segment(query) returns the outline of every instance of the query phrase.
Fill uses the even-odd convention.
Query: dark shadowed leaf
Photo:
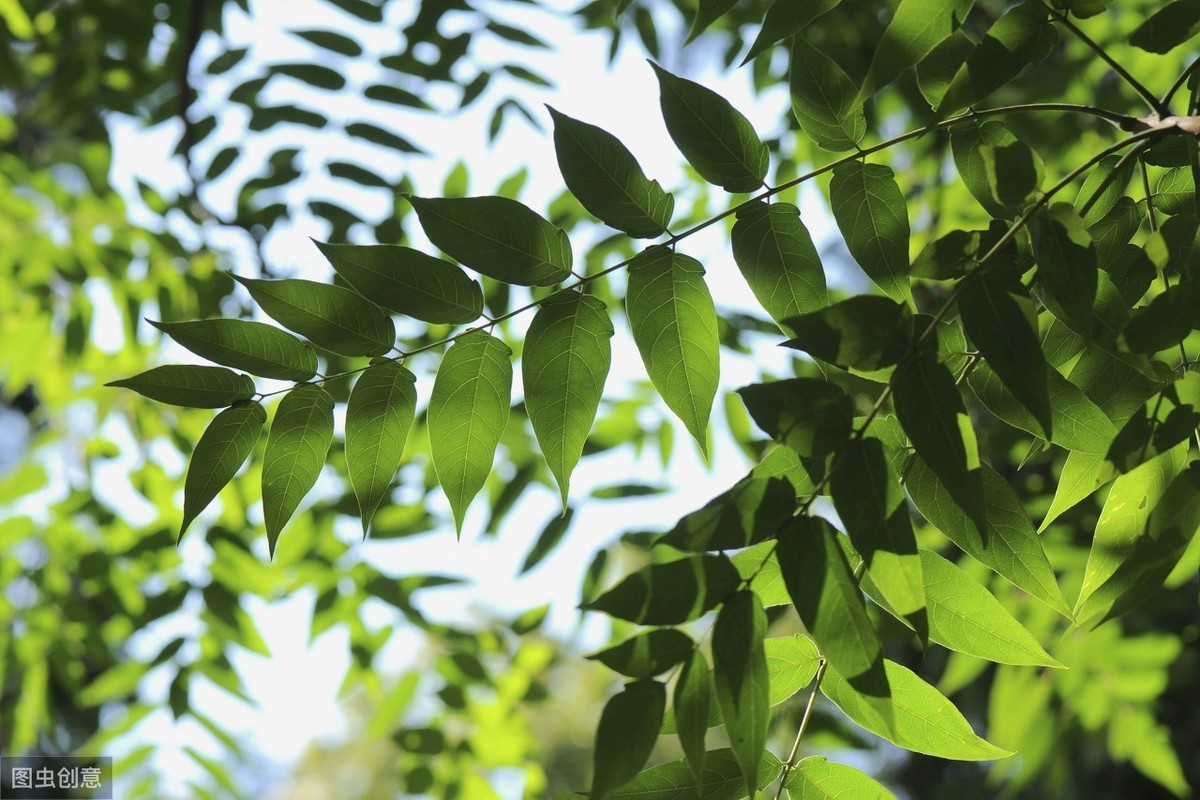
[[[1067,322],[1072,328],[1086,337],[1090,336],[1098,276],[1097,253],[1083,221],[1070,204],[1056,203],[1033,220],[1031,230],[1034,253],[1038,266],[1038,279],[1062,310]]]
[[[1200,0],[1172,0],[1159,8],[1137,28],[1130,35],[1129,42],[1142,50],[1153,53],[1164,54],[1192,38],[1200,26]]]
[[[767,11],[758,34],[740,65],[745,64],[774,45],[792,36],[801,30],[809,23],[838,5],[841,0],[810,0],[800,5],[793,0],[774,0]]]
[[[711,26],[716,20],[728,12],[737,4],[737,0],[699,0],[696,14],[693,19],[691,28],[685,43],[689,43]]]
[[[713,677],[716,694],[732,749],[741,767],[748,795],[753,794],[758,781],[758,771],[767,736],[769,721],[769,677],[764,642],[767,625],[767,617],[757,597],[750,591],[740,591],[725,601],[713,628]]]
[[[870,295],[858,295],[818,311],[787,319],[782,322],[795,336],[783,346],[805,351],[814,357],[839,366],[867,370],[875,370],[897,363],[909,351],[913,330],[912,316],[907,307],[886,298]]]
[[[682,670],[674,688],[672,709],[676,732],[697,787],[704,785],[707,756],[705,741],[711,711],[714,707],[712,700],[713,687],[711,674],[704,653],[694,649]]]
[[[853,408],[851,398],[837,385],[823,380],[804,378],[796,378],[760,384],[752,384],[737,391],[757,425],[774,439],[805,457],[821,457],[831,452],[850,436]]]
[[[639,634],[619,644],[586,657],[599,661],[618,673],[634,678],[651,678],[688,659],[693,653],[694,643],[690,637],[677,629],[658,629]]]
[[[331,68],[316,64],[306,63],[272,65],[269,69],[271,73],[283,75],[297,79],[314,87],[331,91],[339,91],[345,87],[346,81],[341,73]]]
[[[198,442],[190,460],[185,481],[183,516],[179,537],[183,535],[193,520],[199,515],[234,476],[259,440],[267,416],[262,406],[254,402],[243,402],[224,410],[212,420]]]
[[[365,141],[403,153],[412,154],[422,154],[424,151],[407,139],[373,124],[364,122],[353,122],[345,126],[346,134],[351,137]]]
[[[737,587],[740,576],[726,557],[712,555],[693,555],[672,562],[651,565],[630,575],[607,592],[581,607],[587,610],[600,611],[618,618],[647,625],[675,625],[698,618],[730,595]]]
[[[758,543],[774,535],[778,528],[792,516],[796,507],[796,495],[791,485],[780,477],[758,478],[747,476],[728,490],[707,503],[704,507],[685,516],[660,541],[682,550],[695,551],[738,549]]]
[[[748,192],[762,187],[769,161],[768,149],[759,139],[750,122],[722,96],[699,84],[676,76],[652,64],[660,86],[660,102],[664,119],[671,138],[687,160],[705,180],[733,192]]]
[[[890,168],[879,164],[865,164],[857,160],[835,167],[830,187],[830,205],[838,226],[854,259],[875,284],[894,300],[901,303],[912,302],[908,277],[910,228],[907,213],[907,205]]]
[[[643,772],[619,790],[608,795],[609,800],[682,800],[700,797],[704,800],[740,800],[746,796],[746,789],[740,766],[732,750],[723,749],[707,752],[702,778],[697,782],[685,760],[673,761],[653,767]],[[772,753],[764,750],[761,754],[758,791],[763,791],[778,778],[783,766]]]
[[[345,426],[345,455],[350,481],[358,501],[363,531],[366,535],[377,508],[386,496],[403,457],[406,441],[414,419],[416,401],[415,376],[398,362],[388,361],[371,366],[360,375],[351,391],[347,407]]]
[[[361,45],[353,39],[342,34],[329,30],[309,29],[290,31],[295,35],[319,47],[344,56],[355,57],[361,55],[363,51]]]
[[[107,386],[130,389],[146,397],[163,403],[196,408],[220,408],[253,397],[255,390],[254,383],[249,377],[221,367],[182,365],[167,365],[154,368],[129,378],[110,382]]]
[[[876,46],[865,86],[872,92],[890,83],[907,69],[914,66],[957,28],[972,5],[972,0],[902,0]]]
[[[263,513],[267,531],[269,548],[272,556],[280,533],[316,480],[324,464],[333,436],[333,398],[321,387],[311,384],[303,384],[289,391],[278,404],[270,430],[263,461],[262,478]]]
[[[615,790],[630,782],[644,765],[654,746],[665,709],[666,696],[664,684],[651,680],[641,680],[630,683],[606,703],[599,722],[593,759],[593,782],[589,797],[598,800],[611,796]]]
[[[166,333],[175,341],[198,355],[220,364],[242,370],[262,377],[296,381],[307,380],[315,374],[317,367],[316,352],[308,345],[276,327],[252,321],[229,319],[215,319],[174,323],[149,321],[153,325]]]
[[[1126,345],[1132,352],[1151,354],[1174,346],[1185,339],[1200,321],[1200,288],[1190,282],[1181,282],[1171,286],[1157,296],[1146,306],[1138,310],[1126,326],[1122,334]]]

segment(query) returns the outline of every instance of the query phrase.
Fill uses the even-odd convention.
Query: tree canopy
[[[93,755],[163,710],[204,730],[226,757],[188,750],[207,775],[195,796],[261,795],[252,749],[225,730],[194,687],[247,697],[231,652],[269,654],[248,602],[312,593],[311,636],[344,629],[352,658],[342,689],[361,698],[363,742],[386,743],[389,761],[361,796],[669,798],[818,797],[1185,797],[1199,779],[1197,610],[1200,591],[1199,277],[1191,265],[1200,230],[1198,4],[1067,0],[854,3],[747,0],[592,0],[570,17],[618,50],[636,39],[661,103],[628,113],[660,120],[678,153],[675,165],[651,163],[594,121],[534,106],[514,86],[551,87],[537,68],[544,4],[325,0],[286,34],[297,55],[282,62],[254,31],[255,8],[242,0],[152,6],[0,0],[0,205],[0,380],[32,439],[1,480],[0,751]],[[631,531],[597,553],[580,589],[582,614],[610,621],[611,643],[586,659],[539,630],[547,608],[471,626],[430,618],[420,599],[454,572],[391,574],[362,555],[345,519],[373,541],[543,525],[522,571],[546,560],[589,506],[659,491],[631,478],[584,494],[570,479],[581,462],[656,449],[665,479],[680,460],[745,461],[745,475],[715,497],[695,497],[671,529]],[[406,166],[442,143],[420,139],[421,119],[456,115],[484,103],[492,140],[514,116],[539,129],[562,179],[549,203],[523,199],[527,173],[519,168],[492,190],[472,183],[470,153],[433,194]],[[790,112],[765,131],[693,71],[698,60],[749,73],[755,92],[787,91]],[[120,125],[169,138],[176,180],[155,186],[111,168]],[[432,668],[386,676],[375,661],[399,625],[421,632]],[[290,225],[310,231],[328,272],[299,277],[275,238]],[[131,797],[158,796],[150,743],[121,761]],[[727,271],[746,283],[761,309],[733,314],[716,285]],[[609,375],[624,342],[646,379],[616,386]],[[560,509],[543,521],[511,513],[532,496],[552,496]],[[588,719],[585,770],[560,726]],[[723,253],[697,259],[696,239],[717,232]],[[742,387],[721,378],[734,363],[756,375]],[[782,373],[760,354],[780,346],[790,354]],[[369,623],[368,605],[383,603],[392,623]]]

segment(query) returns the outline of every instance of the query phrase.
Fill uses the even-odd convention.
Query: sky
[[[604,645],[607,627],[593,614],[579,627],[578,597],[581,575],[597,550],[626,530],[668,529],[683,514],[699,506],[742,476],[749,467],[728,435],[718,435],[711,465],[704,466],[695,445],[677,423],[676,453],[668,478],[680,490],[651,498],[582,502],[594,487],[620,482],[662,483],[662,467],[655,452],[583,458],[573,477],[571,495],[578,508],[570,534],[554,554],[521,580],[514,578],[528,549],[559,506],[556,490],[529,492],[496,538],[481,538],[487,502],[478,498],[466,519],[461,540],[455,540],[446,503],[437,508],[447,523],[435,532],[396,541],[363,543],[356,519],[337,531],[367,561],[391,574],[440,573],[468,578],[465,588],[436,589],[419,596],[418,605],[434,619],[467,621],[482,612],[510,616],[549,602],[548,630],[587,649]],[[578,32],[563,3],[557,16],[516,3],[477,3],[515,27],[529,29],[554,47],[545,54],[482,39],[471,51],[480,63],[521,63],[555,79],[556,90],[538,91],[513,82],[508,89],[540,112],[547,129],[539,132],[513,114],[495,145],[486,143],[487,118],[495,102],[479,102],[465,116],[398,115],[398,130],[414,141],[436,144],[429,157],[401,157],[371,165],[390,178],[408,173],[419,194],[436,196],[446,175],[459,158],[470,166],[470,194],[487,194],[516,169],[525,165],[530,176],[520,200],[539,210],[562,188],[543,104],[610,131],[631,149],[649,175],[669,189],[683,185],[683,160],[668,137],[658,109],[657,84],[643,54],[629,35],[609,68],[606,37]],[[267,659],[238,650],[233,659],[258,707],[253,709],[203,681],[193,682],[192,702],[281,767],[297,758],[314,738],[335,739],[345,728],[336,694],[349,661],[346,632],[336,629],[307,644],[314,592],[306,591],[276,604],[252,600],[248,608],[273,655]],[[252,21],[236,11],[227,19],[227,36],[236,44],[253,40],[257,53],[279,61],[310,59],[319,53],[283,31],[287,28],[346,28],[346,18],[313,0],[254,0]],[[132,196],[135,177],[166,191],[183,182],[183,167],[170,154],[179,132],[174,122],[147,133],[128,120],[112,120],[116,143],[113,177]],[[784,87],[753,97],[746,69],[722,75],[711,61],[685,53],[664,53],[663,67],[718,90],[747,115],[761,134],[771,136],[789,101]],[[218,757],[212,738],[194,722],[176,723],[162,710],[140,725],[127,747],[156,741],[155,761],[169,781],[162,791],[184,797],[186,781],[202,772],[182,751],[186,745]],[[320,221],[300,216],[273,232],[265,250],[274,270],[296,277],[327,279],[331,272],[308,238],[325,239],[328,232]],[[755,309],[756,304],[730,257],[719,225],[680,246],[705,264],[718,311]],[[789,351],[765,345],[753,360],[724,358],[714,429],[721,433],[721,396],[755,379],[758,370],[786,373]],[[630,336],[619,325],[605,397],[616,399],[630,382],[645,376]],[[354,25],[349,32],[369,49],[387,53],[396,49],[395,33],[416,7],[402,0],[390,3],[386,26]],[[376,662],[384,671],[402,671],[422,643],[403,623]],[[821,200],[802,192],[802,212],[819,247],[830,241],[831,225]],[[346,157],[333,143],[308,149],[301,157],[306,176],[319,190],[324,160]],[[214,152],[236,136],[239,110],[222,109],[221,124],[205,152]],[[203,563],[203,517],[182,544],[184,562]],[[391,201],[379,192],[344,197],[370,214],[382,212]],[[127,464],[117,459],[99,480],[119,497]],[[398,622],[394,611],[380,603],[366,607],[368,627]],[[150,697],[165,697],[172,672],[159,669],[144,689]],[[261,143],[226,185],[236,184],[253,166],[254,153],[266,156],[274,146]],[[228,209],[234,195],[216,184],[205,200]],[[677,39],[678,19],[662,19],[661,41]],[[215,40],[203,41],[196,63],[202,63],[221,49]],[[148,652],[177,632],[173,630],[137,644]],[[189,360],[186,350],[167,348],[163,362]],[[287,102],[289,90],[273,82],[271,102]],[[374,83],[376,74],[348,72],[351,83]],[[185,464],[177,458],[163,465],[181,480]],[[233,265],[235,273],[253,275],[255,268],[245,259]],[[333,103],[322,108],[333,116],[354,113]],[[427,398],[430,378],[424,376],[418,392]],[[97,329],[121,329],[97,320]],[[266,559],[265,536],[257,544]]]

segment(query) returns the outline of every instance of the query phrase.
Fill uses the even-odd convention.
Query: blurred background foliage
[[[579,30],[674,65],[713,59],[736,68],[771,4],[765,0],[740,2],[683,52],[695,0],[595,0],[577,7],[535,0],[313,0],[285,31],[295,54],[281,61],[251,0],[160,3],[113,0],[0,0],[0,617],[0,751],[9,754],[105,754],[117,740],[136,743],[117,764],[125,798],[164,796],[140,727],[153,714],[193,721],[224,755],[187,751],[204,773],[188,797],[563,797],[587,785],[591,737],[609,674],[539,628],[546,609],[459,625],[428,619],[414,598],[454,581],[439,574],[388,574],[333,529],[355,506],[345,481],[327,480],[323,498],[290,526],[270,564],[256,521],[258,473],[248,469],[233,482],[207,532],[193,531],[186,560],[176,545],[182,463],[211,415],[152,403],[101,386],[155,362],[159,340],[142,320],[250,315],[250,304],[223,272],[284,274],[272,237],[289,225],[322,231],[325,241],[405,242],[406,164],[440,147],[421,124],[485,106],[491,140],[515,123],[545,129],[545,115],[528,99],[555,79],[530,65],[557,45],[520,20],[567,16]],[[852,751],[891,787],[914,797],[1157,797],[1200,783],[1200,653],[1195,574],[1121,621],[1065,638],[1052,652],[1072,669],[1064,678],[932,651],[924,660],[908,633],[879,615],[890,658],[919,666],[998,744],[1021,748],[1022,758],[988,768],[903,753],[850,732],[831,707],[818,706],[809,746]],[[230,653],[268,653],[247,602],[276,602],[302,591],[314,594],[311,636],[345,630],[351,657],[344,680],[349,736],[315,744],[288,775],[267,770],[253,742],[241,741],[192,700],[201,682],[250,702]],[[916,248],[948,229],[984,225],[987,215],[946,172],[950,140],[935,133],[887,154],[908,194]],[[1093,102],[1136,113],[1139,100],[1078,42],[1067,41],[994,102]],[[1029,441],[978,411],[982,447],[1037,517],[1047,509],[1062,456],[1029,450]],[[637,388],[607,401],[585,452],[658,450],[667,470],[675,441],[671,424],[645,425],[651,393]],[[882,4],[846,1],[837,14],[815,19],[806,35],[856,77],[864,74],[889,14]],[[1049,114],[1009,118],[1051,174],[1061,174],[1106,140],[1102,121]],[[375,523],[374,539],[450,534],[432,506],[427,454],[412,445],[401,492]],[[492,535],[528,488],[549,483],[526,423],[507,426],[503,464],[488,487]],[[907,74],[867,109],[872,128],[898,134],[932,118],[915,79]],[[628,253],[628,241],[594,231],[580,206],[564,190],[545,209],[556,225],[588,237],[587,271]],[[1082,503],[1044,535],[1055,566],[1080,569],[1099,505]],[[765,134],[782,181],[833,157],[802,138],[790,113]],[[166,137],[174,156],[146,171],[169,175],[159,186],[113,170],[117,137]],[[668,557],[636,532],[598,553],[581,593],[648,559]],[[395,675],[376,668],[375,656],[398,628],[418,630],[423,644],[411,670]],[[1115,42],[1155,4],[1123,1],[1087,26],[1098,42]],[[722,341],[736,358],[751,355],[759,332],[776,330],[764,320],[731,313],[722,317]],[[787,81],[786,47],[775,47],[746,67],[758,92]],[[1035,634],[1052,630],[1045,610],[995,584],[997,594]],[[725,403],[728,432],[753,456],[763,451],[739,405]],[[549,524],[525,561],[532,568],[572,531],[569,519]],[[721,209],[697,180],[679,226]],[[968,36],[986,29],[1006,3],[983,0],[963,25]],[[660,485],[613,481],[593,501],[654,493]],[[466,194],[474,152],[445,176],[444,194]],[[519,299],[495,282],[486,283],[489,314],[500,315]],[[372,600],[392,609],[390,625],[368,626],[360,612]],[[410,351],[446,332],[422,326],[404,332]],[[787,707],[776,722],[779,741],[788,740],[801,710]],[[516,164],[496,193],[517,195],[526,177]],[[1125,46],[1121,61],[1136,74],[1149,57]],[[775,614],[773,632],[797,630],[794,618]],[[623,286],[615,282],[598,290],[615,307]],[[1163,90],[1180,70],[1165,70],[1152,89]],[[828,264],[849,259],[835,247]],[[345,476],[336,448],[333,474]]]

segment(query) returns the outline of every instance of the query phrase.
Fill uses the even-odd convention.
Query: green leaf
[[[866,121],[855,85],[838,64],[823,52],[807,42],[800,34],[793,37],[789,83],[793,111],[803,131],[809,135],[818,146],[836,152],[853,149],[866,133]]]
[[[1095,247],[1083,221],[1070,204],[1056,203],[1033,220],[1031,227],[1031,235],[1039,280],[1065,314],[1065,321],[1085,337],[1090,336],[1098,275],[1097,256]]]
[[[818,253],[796,206],[781,202],[767,204],[758,200],[738,211],[731,235],[732,256],[761,306],[779,323],[797,315],[822,309],[827,303],[825,276]]]
[[[919,455],[930,467],[961,509],[982,528],[985,514],[979,456],[973,428],[952,375],[930,352],[922,351],[917,357],[903,362],[897,367],[892,383],[896,415]]]
[[[609,699],[604,708],[598,726],[593,761],[593,782],[589,797],[596,800],[612,796],[614,791],[634,779],[649,757],[654,746],[665,709],[666,694],[663,683],[651,680],[641,680],[627,684],[623,690]]]
[[[907,205],[890,168],[879,164],[866,164],[856,160],[835,167],[830,187],[830,205],[837,224],[854,259],[873,282],[897,303],[911,303],[911,291],[908,278],[910,229],[907,214]]]
[[[397,362],[388,361],[371,366],[360,375],[353,387],[347,405],[345,428],[345,457],[351,485],[358,500],[363,532],[365,537],[377,509],[386,496],[403,457],[406,441],[414,421],[416,401],[415,376]]]
[[[831,477],[830,488],[835,507],[854,546],[866,563],[867,573],[892,608],[911,623],[923,641],[928,637],[921,561],[911,523],[906,497],[889,465],[880,440],[872,438],[863,438],[851,442],[840,451]]]
[[[217,363],[263,377],[297,381],[307,380],[315,374],[317,366],[316,354],[311,347],[285,332],[270,325],[231,318],[173,323],[149,321],[153,325],[163,331],[175,341],[192,352]]]
[[[867,614],[864,599],[841,547],[837,544],[835,531],[824,519],[798,516],[778,538],[777,555],[788,591],[801,619],[826,658],[864,690],[877,697],[886,697],[889,690],[882,667],[882,653],[879,637]]]
[[[793,800],[895,800],[895,796],[880,784],[859,770],[846,765],[830,762],[825,757],[815,756],[802,759],[794,767],[788,777],[786,787]]]
[[[1132,352],[1152,354],[1174,346],[1185,339],[1195,327],[1200,319],[1200,288],[1189,282],[1181,282],[1170,286],[1147,305],[1138,310],[1121,333],[1125,343]]]
[[[1058,39],[1057,31],[1048,19],[1045,7],[1035,0],[1028,0],[1008,11],[994,23],[982,40],[977,44],[952,81],[937,109],[938,115],[945,116],[980,101],[1015,78],[1027,66],[1041,60],[1053,49]]]
[[[729,596],[737,587],[740,577],[727,557],[707,554],[689,556],[672,562],[650,565],[628,576],[609,591],[582,606],[586,610],[601,611],[611,616],[646,625],[676,625],[698,618]]]
[[[588,211],[606,224],[637,238],[653,238],[663,234],[670,222],[674,207],[674,197],[662,189],[659,183],[648,179],[632,153],[613,135],[596,126],[572,118],[548,107],[554,122],[554,142],[559,167],[568,188]]]
[[[270,73],[288,76],[294,78],[317,88],[333,91],[339,91],[345,87],[346,80],[342,73],[329,67],[317,64],[302,63],[272,65],[269,69]]]
[[[736,4],[738,0],[699,0],[697,11],[687,38],[685,44],[689,43],[711,26],[716,20],[731,10]]]
[[[932,470],[919,458],[912,463],[905,484],[917,509],[933,525],[969,555],[987,566],[1018,588],[1037,598],[1070,619],[1071,612],[1056,582],[1055,575],[1043,551],[1041,542],[1020,500],[1005,480],[989,466],[982,465],[982,489],[987,508],[986,527],[983,531],[957,504]]]
[[[1021,140],[1015,140],[1009,143],[998,145],[984,144],[979,148],[988,179],[988,187],[994,200],[1005,210],[1015,210],[1025,207],[1040,189],[1042,180],[1042,162],[1035,152]]]
[[[771,707],[777,706],[793,696],[813,680],[820,664],[821,656],[812,640],[800,633],[791,636],[773,637],[764,640],[764,648],[770,682],[769,703]]]
[[[342,34],[327,30],[315,29],[295,30],[289,32],[317,46],[335,53],[350,57],[356,57],[361,55],[363,51],[361,45],[353,39]]]
[[[465,324],[476,320],[482,312],[482,294],[479,284],[456,265],[406,247],[386,245],[335,245],[314,242],[339,275],[363,296],[392,311],[431,323]]]
[[[1118,432],[1109,417],[1078,388],[1051,368],[1047,373],[1050,379],[1049,401],[1053,435],[1050,441],[1069,450],[1104,455]],[[1043,435],[1043,428],[1015,398],[986,364],[980,364],[971,373],[969,384],[977,396],[996,416],[1014,426],[1039,436]]]
[[[766,657],[763,642],[768,624],[766,615],[756,596],[751,591],[740,591],[725,601],[714,626],[713,639],[714,682],[717,697],[733,751],[741,767],[748,793],[753,795],[758,782],[758,771],[762,753],[765,748],[769,722],[769,681]]]
[[[242,402],[220,412],[210,423],[198,442],[190,460],[185,481],[183,519],[179,535],[180,539],[193,520],[199,515],[234,476],[259,440],[267,416],[262,406],[254,402]]]
[[[353,122],[345,126],[345,133],[352,138],[359,139],[403,153],[424,154],[422,150],[407,139],[370,123],[362,122]]]
[[[750,122],[721,95],[697,83],[675,76],[652,63],[660,88],[660,105],[669,135],[687,160],[705,180],[732,192],[751,192],[761,187],[769,164],[769,150],[759,139]]]
[[[710,671],[704,654],[697,649],[692,651],[680,674],[675,686],[673,696],[673,717],[676,731],[688,765],[698,787],[704,784],[707,755],[705,741],[711,710],[715,708],[712,699],[713,686]]]
[[[1063,667],[1060,663],[1047,654],[1035,638],[993,595],[988,589],[955,564],[931,551],[921,549],[920,556],[923,573],[929,640],[955,651],[998,663],[1028,666]],[[869,596],[899,619],[873,581],[868,578],[862,583]]]
[[[278,404],[268,437],[262,470],[263,513],[267,531],[269,548],[272,557],[280,533],[316,480],[325,462],[333,437],[333,398],[321,387],[311,384],[302,384],[289,391]]]
[[[1164,54],[1192,38],[1200,27],[1200,0],[1174,0],[1161,7],[1130,34],[1130,43],[1136,47],[1151,53]]]
[[[700,797],[704,800],[740,800],[746,796],[746,789],[740,766],[732,750],[723,749],[707,752],[702,780],[696,781],[685,759],[655,766],[641,773],[631,782],[608,796],[612,800],[681,800]],[[760,755],[758,791],[764,790],[780,776],[783,764],[769,751],[764,750]]]
[[[976,41],[960,27],[936,46],[921,61],[917,66],[918,86],[929,107],[937,107],[940,103],[958,71],[974,49]]]
[[[568,235],[519,202],[504,197],[424,198],[408,196],[427,235],[434,245],[464,265],[485,275],[510,284],[546,286],[557,284],[569,276],[572,265],[572,253]]]
[[[849,438],[852,428],[853,405],[851,399],[839,386],[823,380],[807,378],[790,379],[746,386],[737,391],[755,423],[773,438],[802,456],[819,458],[830,453]]]
[[[791,37],[817,18],[837,6],[840,0],[809,0],[799,7],[794,0],[774,0],[767,11],[758,34],[741,63],[742,66],[777,43]]]
[[[482,331],[471,331],[459,338],[447,351],[437,372],[429,402],[427,423],[432,461],[440,483],[450,503],[457,528],[460,532],[467,508],[484,484],[490,472],[496,449],[509,415],[512,378],[511,349],[500,340]]]
[[[884,660],[888,684],[892,687],[890,699],[884,700],[863,694],[841,675],[831,661],[821,685],[821,691],[853,721],[867,730],[905,749],[945,759],[972,761],[999,759],[1014,755],[977,736],[969,723],[952,703],[933,687],[907,668],[890,660]]]
[[[747,476],[697,510],[686,515],[659,541],[681,550],[699,552],[713,550],[738,549],[752,545],[771,537],[794,513],[796,506],[796,495],[792,487],[785,479],[777,477],[759,478]]]
[[[954,126],[950,135],[953,158],[960,177],[970,193],[994,218],[1006,218],[1010,210],[998,197],[1020,193],[1020,189],[1011,187],[1001,192],[996,186],[996,152],[1005,152],[1019,144],[1015,135],[1001,122],[991,120],[978,124]]]
[[[912,318],[908,308],[887,298],[871,295],[858,295],[814,312],[783,320],[784,327],[792,331],[794,338],[784,343],[787,347],[805,351],[814,357],[839,366],[871,371],[896,364],[909,350],[913,332]]]
[[[368,99],[389,104],[425,110],[432,110],[432,106],[423,97],[410,91],[388,84],[375,84],[367,87],[363,90],[363,96]]]
[[[1143,539],[1164,550],[1151,531],[1169,521],[1173,510],[1188,503],[1179,502],[1190,492],[1188,480],[1181,481],[1171,504],[1159,512],[1157,507],[1166,497],[1169,486],[1174,488],[1187,460],[1187,445],[1179,445],[1117,478],[1112,485],[1096,526],[1081,589],[1075,608],[1075,615],[1081,626],[1094,627],[1111,614],[1123,588],[1132,584],[1128,571],[1123,571],[1123,565],[1137,555],[1134,565],[1145,559]],[[1194,524],[1189,534],[1196,530]]]
[[[611,338],[615,330],[603,301],[594,296],[568,292],[545,300],[528,328],[522,355],[522,374],[526,409],[539,445],[558,484],[564,509],[567,502],[570,476],[581,454],[595,417],[611,362]]]
[[[693,653],[694,643],[690,637],[677,629],[659,629],[641,633],[619,644],[585,657],[599,661],[618,673],[637,679],[653,677],[688,659]]]
[[[1039,527],[1038,532],[1042,532],[1059,516],[1093,493],[1117,475],[1117,470],[1114,464],[1106,458],[1104,454],[1097,454],[1074,451],[1069,453],[1058,479],[1051,506]]]
[[[905,71],[919,62],[939,44],[950,36],[962,21],[974,0],[902,0],[876,46],[865,85],[872,92],[889,84]]]
[[[775,542],[767,541],[738,552],[730,559],[743,581],[752,581],[751,587],[759,597],[764,607],[777,607],[791,604],[775,552]]]
[[[715,308],[704,278],[705,270],[697,260],[657,245],[642,252],[630,263],[626,300],[627,314],[632,334],[650,379],[668,406],[684,423],[703,451],[707,453],[707,427],[719,377],[719,341]]]
[[[1076,197],[1075,206],[1080,208],[1090,200],[1093,204],[1083,219],[1088,226],[1093,225],[1103,219],[1117,204],[1124,195],[1134,171],[1135,161],[1114,154],[1103,159],[1089,172]],[[1113,174],[1120,164],[1120,173]]]
[[[965,332],[987,361],[987,374],[997,378],[1037,426],[1034,433],[1053,439],[1054,431],[1049,389],[1049,373],[1035,327],[1036,313],[1029,302],[1008,293],[1001,284],[985,274],[966,279],[958,301]],[[971,377],[974,389],[978,367]]]
[[[130,389],[153,400],[174,405],[197,408],[220,408],[253,397],[255,390],[254,383],[249,377],[221,367],[182,365],[167,365],[154,368],[129,378],[110,382],[106,386]]]
[[[395,329],[391,319],[381,308],[347,288],[300,279],[264,280],[233,276],[235,280],[245,286],[253,298],[266,313],[285,327],[329,351],[348,356],[379,356],[388,352],[395,343]]]

